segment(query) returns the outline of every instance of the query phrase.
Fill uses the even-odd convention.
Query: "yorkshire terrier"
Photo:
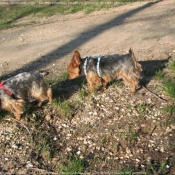
[[[89,92],[92,93],[97,86],[101,83],[102,87],[102,91],[106,89],[107,83],[115,79],[123,79],[125,84],[125,85],[129,85],[131,88],[130,93],[135,93],[139,83],[140,73],[142,71],[142,67],[141,66],[137,61],[133,51],[131,47],[129,51],[129,52],[130,53],[121,55],[117,54],[110,55],[104,56],[92,56],[86,57],[82,59],[78,50],[75,50],[72,57],[71,61],[68,66],[67,69],[68,73],[68,77],[69,79],[73,79],[81,75],[86,75],[87,83],[88,81]]]
[[[4,109],[14,114],[16,118],[16,120],[20,120],[23,113],[23,107],[25,103],[25,102],[38,100],[39,101],[37,106],[40,107],[45,100],[49,100],[50,103],[52,103],[52,92],[51,88],[47,86],[47,85],[44,81],[44,76],[48,75],[48,72],[25,72],[19,74],[4,81],[0,83],[0,109]]]

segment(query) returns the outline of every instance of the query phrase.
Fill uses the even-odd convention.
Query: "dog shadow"
[[[140,82],[141,86],[147,86],[152,79],[154,76],[155,78],[156,73],[159,71],[163,71],[164,68],[166,68],[168,63],[171,58],[171,56],[168,57],[162,60],[153,60],[143,61],[139,61],[140,65],[141,63],[142,69]]]
[[[72,97],[75,93],[79,92],[79,94],[81,94],[80,90],[83,88],[85,92],[84,91],[84,95],[88,95],[89,94],[87,85],[87,81],[85,76],[80,76],[80,77],[70,80],[67,79],[56,84],[52,86],[53,94],[54,99],[59,99],[61,103],[62,102]],[[147,85],[156,74],[158,71],[162,71],[165,67],[166,69],[167,64],[169,61],[171,57],[169,57],[162,60],[155,60],[139,61],[140,65],[141,63],[142,69],[140,83],[141,87],[140,88],[141,90],[142,86],[147,86]],[[108,83],[107,86],[108,89],[112,84],[116,82],[118,83],[123,82],[120,80],[113,80],[113,81]]]
[[[86,77],[85,76],[81,76],[71,80],[67,79],[59,82],[51,86],[53,95],[53,100],[58,100],[59,102],[63,102],[67,100],[73,96],[73,94],[74,94],[80,90],[87,85]],[[87,91],[86,93],[88,93]]]

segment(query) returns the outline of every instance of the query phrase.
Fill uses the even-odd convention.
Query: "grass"
[[[82,99],[88,95],[88,89],[87,91],[84,87],[82,88],[81,88],[78,94],[79,98]]]
[[[127,167],[120,172],[117,174],[126,175],[132,175],[134,171],[135,170],[131,167]]]
[[[161,163],[156,165],[156,163],[154,162],[148,162],[147,165],[147,174],[150,175],[167,175],[169,173],[169,169],[166,168],[166,162],[162,161]]]
[[[82,174],[84,171],[86,167],[85,162],[79,158],[77,157],[73,157],[72,159],[68,159],[64,164],[60,166],[60,173],[63,174],[61,173],[66,174],[75,174],[79,175],[77,174]]]
[[[175,61],[170,61],[169,66],[168,64],[168,68],[174,72],[175,72]]]
[[[50,85],[51,86],[52,86],[61,82],[67,80],[68,73],[67,72],[63,72],[60,76],[56,77],[52,77],[52,76],[46,79],[45,80],[46,84]]]
[[[175,99],[175,83],[174,79],[170,78],[171,79],[168,78],[164,80],[163,85],[163,89],[162,87],[163,91],[165,91],[171,98]]]
[[[163,70],[158,70],[157,72],[156,70],[155,77],[159,79],[164,79],[164,75],[165,77]]]
[[[175,106],[173,105],[168,105],[162,109],[171,116],[175,114]]]
[[[10,1],[13,3],[8,3],[8,1],[3,1],[7,3],[3,5],[0,4],[0,12],[1,10],[0,17],[0,30],[9,28],[14,27],[28,25],[35,22],[33,22],[17,24],[15,24],[16,21],[30,15],[36,17],[47,17],[52,16],[56,14],[62,14],[75,13],[79,11],[83,11],[88,14],[96,10],[105,9],[118,6],[124,3],[140,1],[142,0],[120,0],[116,1],[112,0],[109,2],[104,1],[106,0],[84,1],[79,0],[77,1],[68,0],[62,1],[50,1],[42,0],[44,1],[34,0],[35,1],[24,0],[20,5],[19,0],[17,4],[13,1]]]
[[[129,135],[129,140],[132,141],[137,140],[137,136],[138,137],[136,133],[134,133],[134,132],[131,128]]]
[[[57,101],[57,105],[60,109],[61,111],[61,115],[66,118],[71,119],[74,112],[74,105],[71,104],[66,101],[62,102]]]
[[[139,114],[139,118],[140,120],[144,120],[145,116],[146,113],[148,113],[146,112],[150,110],[152,106],[148,104],[141,104],[137,106],[136,105],[136,109],[138,109],[140,113]]]

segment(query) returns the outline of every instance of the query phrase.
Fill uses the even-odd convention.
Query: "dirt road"
[[[119,7],[106,10],[97,11],[87,15],[82,12],[68,15],[59,15],[45,19],[38,19],[31,16],[13,22],[16,23],[20,23],[28,21],[34,21],[38,24],[0,31],[0,75],[11,73],[15,74],[20,71],[44,69],[49,69],[52,73],[56,75],[64,72],[74,49],[79,49],[82,56],[93,55],[98,55],[116,53],[122,53],[127,52],[130,47],[133,47],[138,60],[151,60],[164,59],[175,53],[175,25],[174,21],[175,17],[175,0],[166,0],[158,2],[142,2],[134,3]]]

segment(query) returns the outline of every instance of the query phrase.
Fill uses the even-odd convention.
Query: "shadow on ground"
[[[116,16],[111,20],[103,24],[97,26],[91,29],[81,33],[74,39],[67,43],[56,49],[52,52],[48,54],[38,58],[38,59],[34,61],[29,64],[22,67],[13,72],[6,76],[11,76],[21,72],[28,71],[32,71],[37,69],[41,69],[50,64],[54,62],[59,59],[60,59],[68,53],[70,53],[77,48],[83,44],[87,42],[93,38],[98,36],[99,35],[103,32],[118,25],[120,25],[125,22],[125,19],[130,17],[136,14],[141,11],[146,9],[154,5],[159,2],[150,2],[136,9],[131,10],[118,16]],[[50,56],[55,54],[58,55],[57,58],[53,57]],[[50,58],[47,61],[47,63],[44,59],[48,57]],[[85,36],[89,35],[88,36],[88,37]]]

